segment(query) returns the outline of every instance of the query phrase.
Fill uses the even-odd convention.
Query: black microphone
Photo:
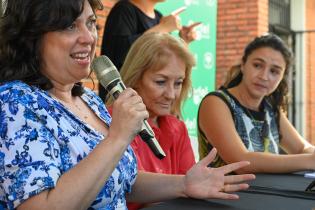
[[[108,57],[103,55],[94,59],[91,65],[92,70],[96,73],[97,78],[104,88],[116,99],[117,99],[119,95],[122,91],[126,89],[126,88],[117,69]],[[152,129],[146,120],[143,121],[141,132],[140,130],[139,135],[143,139],[157,158],[162,159],[166,156],[163,150],[156,139],[154,133]]]

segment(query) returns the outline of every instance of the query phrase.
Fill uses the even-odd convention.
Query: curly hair
[[[83,10],[85,0],[6,0],[4,3],[5,10],[0,22],[0,84],[9,81],[20,80],[30,85],[36,86],[44,90],[48,90],[54,87],[49,79],[41,73],[40,69],[42,58],[40,52],[41,41],[44,34],[54,31],[62,30],[68,27],[79,17]],[[76,96],[82,95],[84,89],[80,82],[75,84],[72,90],[72,94]],[[88,0],[93,10],[102,9],[104,5],[98,0]]]
[[[287,78],[288,80],[289,71],[292,65],[293,58],[293,54],[283,41],[277,35],[273,34],[267,34],[269,35],[264,35],[256,38],[246,46],[242,58],[242,63],[246,63],[248,57],[256,50],[263,47],[269,47],[281,53],[285,61],[286,65],[284,75],[280,83],[274,92],[268,96],[265,97],[278,112],[280,108],[286,110],[288,102],[288,83]],[[243,76],[241,70],[240,71],[241,64],[237,64],[231,68],[229,73],[228,78],[224,85],[227,89],[238,85],[241,81]]]

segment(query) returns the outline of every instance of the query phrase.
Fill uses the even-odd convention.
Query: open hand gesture
[[[208,164],[212,162],[215,157],[217,152],[216,149],[212,149],[210,153],[203,159],[193,166],[187,173],[185,177],[184,183],[185,187],[185,194],[189,197],[200,199],[218,198],[221,199],[239,199],[238,195],[229,193],[233,192],[246,189],[250,186],[242,182],[254,179],[256,178],[253,174],[233,175],[225,175],[233,171],[251,164],[247,161],[243,161],[230,164],[217,168],[208,167]]]

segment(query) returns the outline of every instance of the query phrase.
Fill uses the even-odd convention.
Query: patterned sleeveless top
[[[279,154],[279,135],[276,117],[277,113],[276,112],[269,103],[265,99],[263,102],[262,110],[258,112],[248,109],[240,104],[238,100],[225,89],[221,89],[216,91],[209,93],[204,97],[204,99],[208,96],[212,95],[216,96],[220,98],[226,103],[229,108],[231,112],[236,129],[239,135],[247,149],[252,152],[268,152],[276,154]],[[209,152],[213,147],[207,140],[205,135],[202,131],[198,123],[198,133],[199,151],[200,159],[204,158]],[[215,159],[211,164],[212,167],[219,167],[226,164],[218,155]],[[198,119],[199,117],[199,110],[198,112]]]

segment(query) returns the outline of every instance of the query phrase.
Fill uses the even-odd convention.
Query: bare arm
[[[182,190],[183,188],[183,184],[182,180],[185,175],[171,175],[154,173],[139,171],[138,176],[136,182],[132,188],[132,193],[127,195],[127,200],[133,202],[140,202],[144,203],[155,202],[164,200],[171,199],[178,197],[183,197],[185,196]]]
[[[282,147],[287,153],[292,154],[313,153],[315,152],[315,148],[314,145],[312,145],[301,136],[296,130],[287,118],[283,112],[280,112],[280,132],[282,136],[282,138],[280,142]]]
[[[129,89],[120,95],[120,97],[115,101],[113,111],[113,120],[110,128],[106,140],[101,142],[90,154],[73,168],[64,174],[60,176],[55,188],[44,191],[28,199],[17,208],[20,209],[43,209],[43,205],[47,209],[65,209],[69,210],[74,209],[86,209],[90,206],[105,183],[110,176],[128,145],[133,138],[136,132],[140,129],[143,119],[149,116],[140,97],[135,94],[135,92]]]
[[[208,165],[214,158],[216,154],[216,150],[214,148],[205,158],[197,163],[188,171],[186,175],[172,175],[160,174],[144,172],[140,172],[131,194],[127,196],[128,201],[137,202],[154,202],[161,201],[178,197],[190,197],[200,199],[214,198],[225,199],[236,199],[239,197],[235,194],[231,194],[229,193],[248,188],[248,184],[241,183],[255,178],[255,176],[251,174],[237,175],[225,175],[233,171],[248,165],[250,163],[246,161],[235,163],[218,168],[209,168]]]
[[[244,145],[237,132],[229,109],[225,103],[219,98],[215,96],[209,96],[201,103],[199,118],[199,124],[206,136],[208,140],[213,146],[217,148],[219,154],[226,163],[231,163],[243,160],[251,162],[249,166],[237,171],[239,173],[256,173],[260,172],[277,173],[281,173],[305,170],[315,169],[315,154],[303,154],[281,155],[257,152],[249,152]]]

